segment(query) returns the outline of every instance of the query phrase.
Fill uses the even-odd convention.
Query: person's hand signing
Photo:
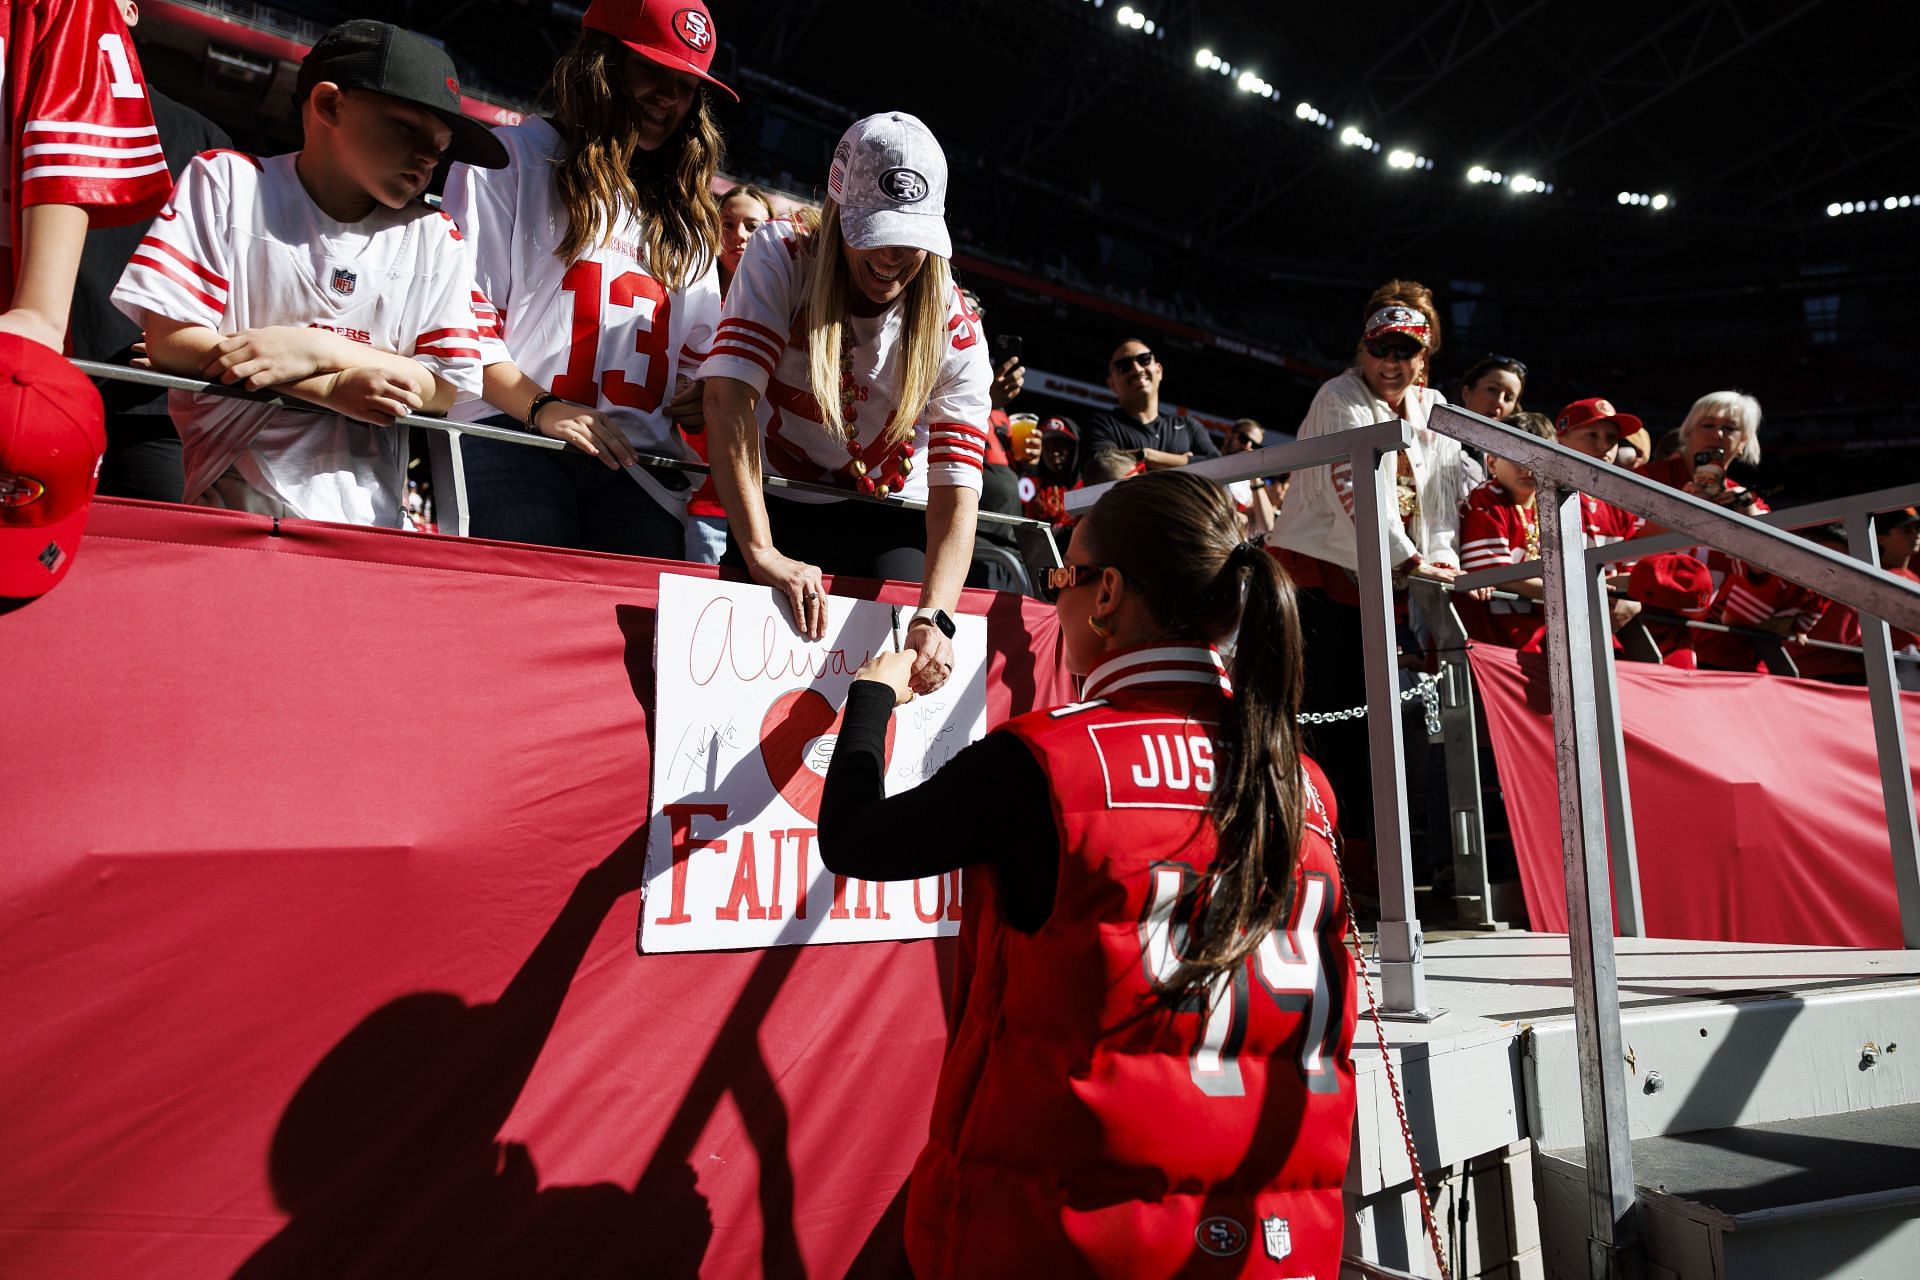
[[[748,551],[744,556],[751,580],[773,588],[787,598],[797,633],[810,640],[818,640],[824,637],[829,619],[819,566],[788,557],[770,547],[758,552]]]
[[[903,705],[913,698],[912,673],[919,656],[914,649],[908,648],[898,651],[887,651],[874,655],[855,672],[855,680],[870,680],[887,685],[893,690],[895,705]]]
[[[915,656],[911,669],[911,686],[914,693],[927,694],[935,692],[945,684],[953,669],[953,648],[951,640],[929,620],[919,619],[910,626],[906,634],[904,652]]]

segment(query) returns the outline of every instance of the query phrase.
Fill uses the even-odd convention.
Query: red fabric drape
[[[1616,667],[1644,913],[1649,937],[1897,948],[1903,945],[1867,691],[1768,675],[1682,670],[1625,662]],[[1477,645],[1468,654],[1482,698],[1513,833],[1532,928],[1564,933],[1567,917],[1546,667],[1542,656]],[[1920,767],[1920,695],[1902,694],[1909,760]]]
[[[7,1046],[0,1058],[0,1274],[38,1277],[631,1275],[838,1275],[886,1254],[898,1225],[888,1210],[923,1139],[944,1032],[945,943],[883,944],[641,958],[633,947],[648,798],[653,615],[657,574],[682,565],[300,523],[102,500],[75,568],[57,593],[0,621],[6,729],[0,736],[0,1020]],[[1015,598],[970,592],[962,608],[990,616],[989,718],[1070,697],[1050,610]],[[837,590],[910,603],[912,590],[842,582]]]

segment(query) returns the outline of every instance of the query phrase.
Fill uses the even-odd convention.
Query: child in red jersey
[[[62,346],[75,276],[87,226],[116,226],[146,220],[163,204],[171,184],[139,66],[125,24],[113,5],[95,0],[0,0],[0,74],[0,130],[8,145],[0,191],[0,333],[14,333],[58,350]]]
[[[1539,559],[1538,515],[1535,499],[1537,485],[1532,472],[1509,460],[1491,455],[1486,458],[1489,478],[1470,491],[1461,509],[1460,542],[1463,572],[1471,572]],[[1541,578],[1503,585],[1497,590],[1525,597],[1519,600],[1455,601],[1471,638],[1514,648],[1529,648],[1538,638],[1544,623],[1538,604],[1545,590]],[[1504,424],[1543,439],[1554,439],[1554,425],[1542,414],[1524,411],[1511,415]]]
[[[162,205],[171,183],[139,67],[123,20],[105,0],[0,0],[0,134],[7,146],[0,172],[0,376],[10,391],[0,411],[0,613],[50,592],[71,568],[85,526],[105,445],[100,397],[89,382],[60,360],[87,229],[141,222]]]

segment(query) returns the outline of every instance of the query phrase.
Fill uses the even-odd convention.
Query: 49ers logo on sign
[[[704,52],[712,45],[714,38],[712,22],[707,14],[699,10],[689,8],[678,11],[673,21],[674,30],[688,46],[698,52]]]

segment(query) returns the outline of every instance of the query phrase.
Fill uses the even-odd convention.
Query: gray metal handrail
[[[90,377],[156,388],[243,399],[300,412],[329,413],[325,408],[294,397],[268,391],[253,392],[219,383],[171,375],[156,370],[74,359],[70,363]],[[509,444],[538,449],[565,450],[568,443],[525,430],[431,416],[407,415],[397,418],[393,424],[454,435],[470,435]],[[792,480],[771,474],[763,476],[763,486],[891,507],[924,510],[927,502],[893,495],[881,498],[836,487]],[[1044,536],[1051,547],[1051,525],[1044,521],[985,510],[976,513],[978,522],[1010,526],[1037,537]],[[641,454],[634,465],[704,475],[710,472],[708,464],[669,456]],[[1053,563],[1059,563],[1056,550]]]
[[[1862,513],[1882,512],[1920,504],[1920,484],[1909,484],[1747,517],[1772,528],[1791,531],[1828,524]],[[1590,564],[1616,563],[1698,545],[1698,541],[1683,534],[1668,532],[1587,549],[1587,557]],[[1542,571],[1539,559],[1462,574],[1454,583],[1457,588],[1470,589],[1539,577]]]
[[[1920,946],[1920,833],[1916,832],[1904,736],[1895,695],[1887,619],[1920,631],[1920,591],[1876,566],[1871,512],[1848,510],[1850,558],[1630,472],[1448,405],[1429,416],[1430,428],[1526,467],[1536,478],[1550,691],[1566,887],[1575,1028],[1581,1081],[1589,1211],[1589,1274],[1599,1278],[1634,1270],[1640,1236],[1631,1151],[1613,924],[1616,904],[1626,933],[1641,930],[1640,892],[1604,588],[1607,563],[1649,553],[1647,544],[1601,558],[1586,553],[1581,492],[1657,521],[1685,538],[1679,545],[1708,545],[1854,607],[1861,616],[1892,858],[1906,946]]]

